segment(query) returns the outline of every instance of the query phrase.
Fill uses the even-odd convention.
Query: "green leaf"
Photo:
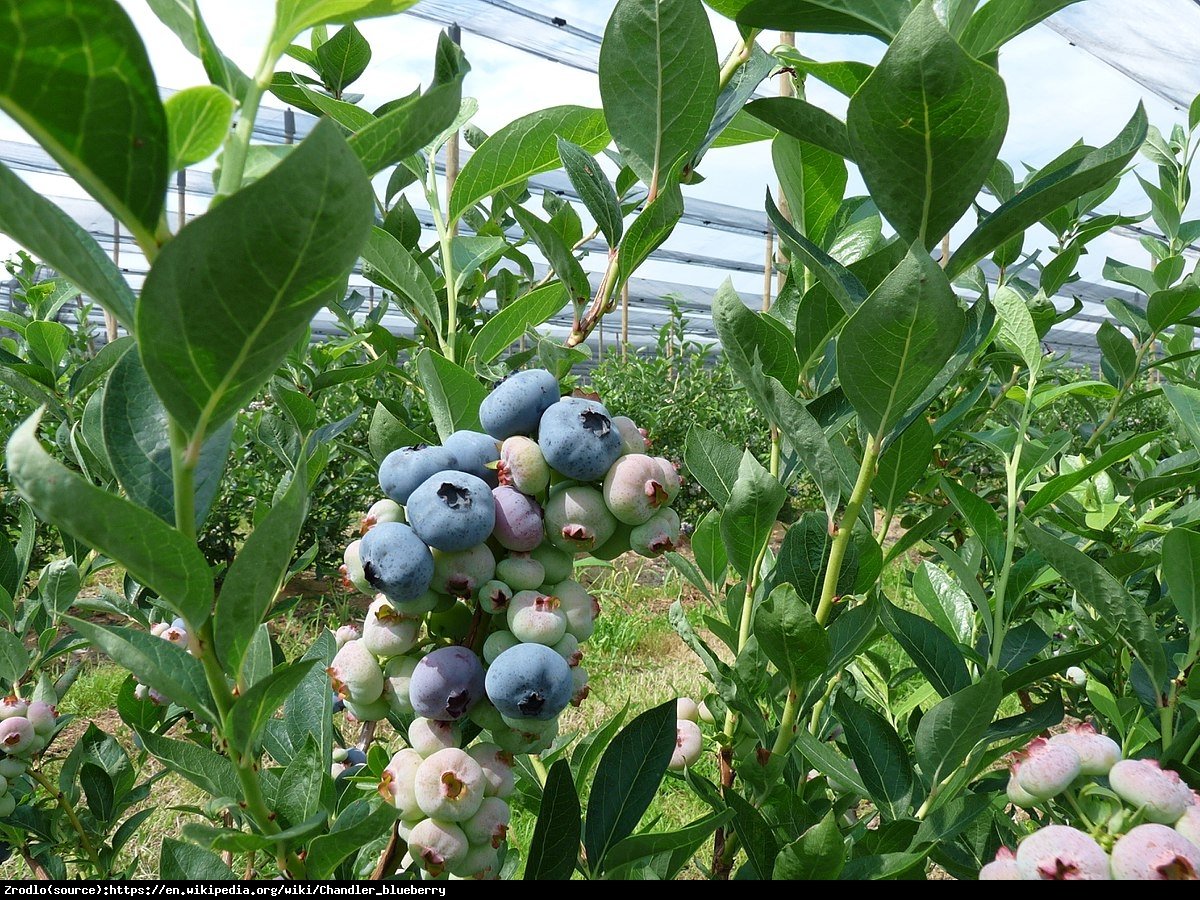
[[[914,750],[918,764],[930,785],[937,785],[960,765],[979,741],[983,739],[1003,697],[1001,672],[989,668],[978,682],[967,686],[943,700],[923,715],[914,738]]]
[[[26,673],[30,662],[30,657],[20,638],[8,629],[0,629],[0,680],[7,683],[10,688],[14,688]]]
[[[877,465],[877,472],[871,488],[880,507],[888,511],[894,511],[906,498],[916,483],[924,476],[932,462],[935,438],[931,427],[924,418],[917,420],[897,437],[880,456]]]
[[[898,819],[908,812],[913,796],[913,770],[907,751],[893,728],[881,715],[839,692],[834,702],[835,713],[844,730],[847,745],[857,767],[859,778],[870,796],[886,819]]]
[[[949,636],[931,622],[919,616],[897,607],[881,595],[879,607],[880,620],[935,689],[943,697],[948,697],[964,688],[972,682],[963,657]]]
[[[511,302],[487,320],[477,333],[470,347],[470,356],[480,364],[487,364],[496,359],[531,327],[535,327],[542,324],[560,311],[569,302],[563,283],[552,283],[536,289]]]
[[[1004,562],[1007,539],[1005,526],[1001,522],[996,510],[984,499],[955,480],[942,477],[940,481],[942,490],[952,502],[971,530],[982,544],[996,574],[1001,572]]]
[[[133,230],[142,245],[153,244],[167,188],[169,151],[167,123],[150,63],[134,24],[116,0],[103,0],[66,6],[57,0],[1,0],[0,21],[6,21],[8,38],[0,43],[0,107],[37,140],[74,180]]]
[[[587,863],[592,872],[601,872],[608,850],[633,832],[655,795],[674,751],[676,738],[676,701],[672,699],[636,717],[614,739],[601,758],[588,800],[584,837]]]
[[[753,633],[765,655],[788,680],[789,685],[796,689],[824,673],[829,658],[830,646],[827,632],[816,620],[808,605],[801,600],[794,587],[785,583],[775,588],[754,613]]]
[[[329,833],[315,838],[311,841],[305,861],[308,877],[315,879],[329,879],[340,863],[349,855],[356,852],[393,825],[397,815],[393,807],[385,804],[372,808],[366,798],[354,801],[339,814]]]
[[[934,623],[947,635],[965,645],[970,645],[974,629],[974,611],[970,598],[958,583],[941,568],[926,560],[913,574],[912,582],[915,595]]]
[[[1092,151],[1038,179],[1023,189],[985,218],[951,256],[946,272],[952,281],[997,247],[1069,202],[1101,187],[1120,174],[1144,142],[1149,124],[1144,109],[1140,104],[1122,132],[1109,144]]]
[[[749,0],[736,15],[739,26],[765,28],[784,31],[868,35],[887,41],[900,29],[911,8],[907,0]]]
[[[165,836],[161,844],[159,860],[159,875],[162,879],[185,881],[210,881],[233,880],[237,877],[215,852],[191,844],[182,842]]]
[[[134,318],[135,298],[119,269],[88,233],[56,205],[28,186],[5,165],[0,164],[0,232],[8,235],[32,254],[71,280],[110,312],[127,328],[131,328]]]
[[[611,849],[605,860],[606,869],[611,872],[622,866],[650,856],[678,851],[688,851],[689,856],[719,828],[733,818],[732,810],[721,813],[712,813],[690,823],[675,831],[631,835],[620,842]]]
[[[108,378],[102,400],[102,424],[104,445],[113,473],[129,498],[171,525],[175,523],[174,481],[173,477],[167,413],[155,394],[137,353],[125,353],[114,367]],[[204,442],[195,471],[195,526],[202,524],[216,495],[229,453],[233,424],[229,422]]]
[[[1179,528],[1174,528],[1163,538],[1161,560],[1163,578],[1169,590],[1169,597],[1193,636],[1200,634],[1200,533]]]
[[[38,594],[45,608],[55,617],[61,616],[68,610],[78,596],[81,585],[79,569],[71,559],[63,558],[51,562],[44,569],[37,585]]]
[[[619,202],[612,184],[589,152],[570,141],[558,139],[558,151],[569,180],[611,248],[617,246],[623,232],[623,218]]]
[[[664,187],[664,176],[680,159],[690,158],[704,139],[714,115],[719,90],[716,45],[701,0],[618,0],[605,29],[599,57],[599,83],[606,121],[624,162],[650,189],[652,196]]]
[[[352,22],[341,28],[328,40],[316,48],[316,67],[326,87],[336,96],[340,96],[343,90],[359,78],[368,66],[372,56],[371,46]]]
[[[845,862],[846,854],[844,840],[838,828],[835,814],[831,811],[816,825],[811,827],[799,838],[781,850],[774,863],[772,879],[777,880],[836,880],[841,872]]]
[[[1130,384],[1137,374],[1137,353],[1129,337],[1125,335],[1109,320],[1102,322],[1096,334],[1096,341],[1102,356],[1102,369],[1106,378],[1119,388]]]
[[[307,472],[302,453],[298,470],[291,474],[291,483],[246,540],[228,570],[216,602],[213,624],[215,649],[225,671],[240,682],[245,655],[256,630],[275,599],[284,582],[307,511]]]
[[[722,512],[721,533],[731,565],[745,577],[757,562],[769,538],[778,514],[786,499],[786,489],[746,451],[740,463],[737,479]]]
[[[1136,435],[1113,446],[1090,463],[1075,471],[1054,477],[1040,488],[1026,504],[1023,510],[1024,517],[1031,520],[1035,514],[1096,474],[1127,458],[1146,445],[1162,437],[1162,432],[1151,432],[1144,434]],[[1164,387],[1164,392],[1169,400],[1173,386],[1167,383]]]
[[[867,790],[861,781],[855,768],[827,743],[811,735],[805,728],[801,727],[796,732],[794,738],[797,747],[809,765],[827,777],[834,779],[846,787],[848,791],[861,795],[867,795]]]
[[[803,514],[800,520],[789,527],[777,553],[776,564],[771,576],[772,584],[788,583],[792,585],[803,600],[815,609],[819,600],[824,577],[832,547],[832,538],[829,534],[828,518],[819,512],[809,511]],[[853,594],[858,572],[857,546],[853,540],[847,548],[838,580],[837,591],[839,595]]]
[[[524,880],[568,880],[573,873],[579,855],[581,826],[581,807],[567,760],[559,759],[551,766],[543,790],[535,827],[529,846],[524,876]]]
[[[290,760],[279,780],[279,786],[273,807],[287,823],[299,824],[308,820],[320,812],[322,787],[328,770],[323,760],[320,746],[312,735],[308,735],[303,745]]]
[[[219,87],[210,85],[187,88],[172,95],[164,103],[168,126],[170,150],[169,170],[174,171],[199,163],[218,151],[228,135],[237,101]]]
[[[478,410],[487,392],[475,377],[451,361],[426,349],[419,353],[416,361],[418,378],[424,390],[434,424],[439,436],[443,441],[457,430],[481,431]]]
[[[847,126],[825,110],[806,101],[791,97],[768,97],[751,101],[745,107],[746,112],[789,136],[846,159],[854,159],[847,131]]]
[[[1153,330],[1157,332],[1177,323],[1186,317],[1192,315],[1200,306],[1200,285],[1194,277],[1174,287],[1154,292],[1149,296],[1146,311],[1148,323]]]
[[[684,204],[680,187],[673,176],[668,176],[666,185],[657,196],[645,206],[640,214],[632,221],[620,245],[618,264],[617,287],[625,284],[633,274],[670,235],[684,212]]]
[[[855,275],[835,260],[817,245],[798,232],[776,206],[768,190],[765,201],[767,215],[782,241],[788,245],[792,252],[798,254],[803,265],[812,271],[820,282],[834,297],[847,315],[853,314],[867,296],[867,291]]]
[[[137,581],[155,590],[165,602],[194,628],[207,621],[213,598],[213,577],[204,558],[191,541],[150,512],[90,484],[52,459],[42,448],[36,436],[40,413],[31,417],[14,432],[7,446],[7,465],[12,484],[44,520],[122,564]]]
[[[363,19],[396,15],[414,5],[417,0],[276,0],[276,18],[272,44],[281,48],[291,43],[292,39],[308,29],[327,24],[349,24]]]
[[[225,421],[254,396],[302,336],[315,312],[328,301],[331,292],[344,290],[345,278],[367,239],[372,215],[372,188],[360,165],[332,123],[320,122],[299,146],[266,175],[190,223],[162,250],[145,282],[137,314],[139,348],[152,384],[173,418],[193,436],[203,435]],[[189,353],[177,353],[180,336],[186,336]]]
[[[97,649],[134,674],[140,682],[156,690],[179,705],[192,710],[211,725],[218,722],[201,663],[178,646],[141,630],[100,625],[70,617],[63,617],[65,621]]]
[[[539,249],[550,265],[556,277],[567,290],[570,300],[577,305],[585,304],[591,296],[591,289],[587,274],[569,246],[551,224],[543,220],[519,205],[514,205],[510,208],[513,216],[525,234]]]
[[[1080,0],[1007,0],[1007,2],[990,2],[972,16],[961,36],[960,43],[967,52],[979,59],[997,51],[1006,43],[1060,10]]]
[[[333,728],[332,695],[325,669],[331,662],[337,650],[332,632],[323,631],[303,658],[317,661],[299,687],[285,700],[283,717],[286,733],[292,748],[301,749],[309,736],[314,737],[320,745],[323,764],[329,766],[331,759]]]
[[[740,837],[749,862],[757,872],[769,870],[779,850],[778,842],[772,829],[760,811],[748,801],[735,791],[725,791],[725,801],[734,813],[734,829]]]
[[[1004,84],[996,71],[964,53],[936,16],[929,0],[925,0],[911,13],[875,70],[850,101],[847,124],[853,156],[877,206],[905,242],[916,242],[930,249],[956,224],[970,206],[991,171],[1008,127],[1008,107]]]
[[[407,249],[393,236],[379,226],[372,226],[365,246],[362,250],[365,276],[412,305],[429,323],[435,336],[441,337],[443,330],[443,322],[441,306],[425,273]]]
[[[484,141],[463,167],[455,183],[450,204],[450,220],[456,220],[471,206],[506,187],[523,182],[531,176],[559,167],[558,140],[565,139],[581,146],[590,153],[598,152],[609,143],[609,135],[602,110],[567,105],[549,108],[524,116],[501,129]]]
[[[733,287],[731,280],[726,279],[718,289],[712,301],[712,317],[723,349],[740,379],[749,389],[757,367],[760,381],[763,375],[775,378],[786,392],[794,391],[799,375],[799,367],[791,336],[785,329],[779,329],[776,321],[749,309]]]
[[[236,65],[217,48],[200,13],[196,0],[146,0],[147,4],[164,25],[173,31],[187,50],[201,61],[211,82],[239,100],[245,97],[250,80]]]
[[[992,297],[992,302],[1001,325],[1000,332],[1002,338],[1016,349],[1034,376],[1040,371],[1043,355],[1037,330],[1025,299],[1015,290],[1006,284],[1000,287]]]
[[[1167,382],[1163,384],[1163,392],[1182,423],[1186,432],[1195,448],[1200,449],[1200,390],[1189,386]]]
[[[845,163],[838,156],[786,134],[776,135],[772,142],[772,158],[774,167],[798,230],[819,246],[825,241],[827,228],[836,215],[844,196],[848,176]]]
[[[951,358],[963,332],[965,318],[945,274],[919,245],[914,245],[905,259],[856,310],[843,328],[837,346],[838,371],[844,391],[866,428],[880,441],[896,425]]]
[[[1131,597],[1122,585],[1098,563],[1078,550],[1027,521],[1025,531],[1031,545],[1078,594],[1081,602],[1095,610],[1117,639],[1124,643],[1146,668],[1156,686],[1163,685],[1167,672],[1167,661],[1153,623],[1141,605]]]
[[[304,679],[316,663],[317,659],[307,658],[280,666],[269,676],[256,683],[237,699],[230,712],[226,723],[228,741],[243,754],[255,755],[258,751],[263,729],[283,702]]]
[[[727,505],[733,490],[743,452],[717,434],[695,424],[689,431],[685,442],[684,461],[688,474],[699,483],[720,508]]]
[[[503,238],[488,236],[473,236],[455,235],[452,239],[451,249],[456,284],[460,292],[476,272],[496,259],[508,248]]]

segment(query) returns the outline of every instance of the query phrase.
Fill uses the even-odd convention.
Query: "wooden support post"
[[[107,342],[115,341],[118,337],[116,317],[109,311],[105,309],[104,314],[106,337]],[[120,222],[114,216],[113,223],[113,265],[120,269]]]
[[[621,328],[622,360],[626,361],[629,341],[629,289],[627,281],[622,287],[621,296]]]

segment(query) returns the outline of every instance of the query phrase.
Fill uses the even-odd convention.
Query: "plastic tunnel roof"
[[[659,328],[669,320],[668,296],[687,317],[687,337],[706,342],[716,341],[710,313],[712,294],[729,277],[747,304],[757,308],[761,303],[767,222],[758,196],[737,196],[739,206],[700,198],[688,187],[684,217],[669,240],[656,251],[630,289],[630,339],[636,345],[653,344]],[[1059,13],[1048,22],[1051,29],[1175,105],[1185,107],[1200,86],[1200,0],[1086,0]],[[408,15],[441,25],[458,23],[464,32],[532,55],[540,72],[552,73],[556,64],[588,72],[596,72],[602,26],[613,0],[512,3],[507,0],[421,0]],[[68,212],[111,253],[117,245],[111,216],[77,187],[39,147],[25,142],[0,141],[0,159]],[[1076,361],[1093,366],[1099,361],[1094,335],[1101,322],[1112,318],[1104,304],[1111,299],[1142,307],[1146,299],[1098,280],[1069,283],[1054,302],[1066,310],[1076,296],[1083,304],[1082,313],[1049,333],[1046,343],[1056,350],[1069,351]],[[178,219],[181,200],[188,219],[203,212],[213,192],[211,172],[202,167],[188,170],[168,195],[168,216],[173,225]],[[255,129],[256,142],[283,143],[289,138],[283,109],[262,108]],[[532,207],[544,191],[578,202],[564,172],[540,174],[531,181]],[[147,265],[132,240],[120,235],[120,262],[135,290],[140,287]],[[1147,232],[1132,228],[1120,230],[1113,254],[1135,261],[1145,257],[1136,240]],[[762,165],[764,171],[754,173],[760,185],[774,181],[762,149],[744,148],[733,165]],[[582,261],[595,284],[605,263],[605,247],[593,241]],[[422,195],[410,189],[408,196],[424,228],[432,230],[432,220]],[[301,140],[316,122],[310,115],[294,114],[294,139]],[[356,272],[350,287],[371,298],[378,291]],[[320,335],[337,330],[331,314],[321,314],[313,329]],[[390,314],[384,324],[400,333],[412,326],[401,315]],[[555,333],[566,335],[569,311],[550,323]],[[620,315],[605,319],[606,340],[610,347]],[[1135,191],[1124,211],[1146,206]],[[535,265],[544,270],[544,261],[528,246]],[[1071,52],[1064,40],[1053,39],[1062,52]],[[469,53],[479,59],[480,45],[474,41]],[[536,98],[529,97],[527,106],[536,108]]]

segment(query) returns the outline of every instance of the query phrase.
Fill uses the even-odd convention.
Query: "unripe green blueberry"
[[[583,666],[578,666],[571,669],[572,681],[572,696],[570,702],[572,706],[579,707],[590,693],[589,678],[587,670]]]
[[[376,658],[363,644],[361,640],[355,640],[347,643],[338,651],[327,671],[330,676],[334,692],[345,700],[364,705],[372,703],[381,697],[383,690],[383,672]]]
[[[580,647],[579,640],[569,633],[566,633],[552,648],[556,652],[573,668],[579,665],[583,657],[583,653]]]
[[[677,700],[677,718],[681,720],[689,720],[695,722],[699,722],[699,708],[695,701],[688,697],[679,697]]]
[[[336,747],[331,750],[331,760],[335,763],[343,763],[347,761],[349,755],[347,748]]]
[[[630,537],[634,526],[618,522],[612,536],[603,544],[595,548],[590,552],[591,556],[601,560],[609,561],[617,559],[631,552],[632,548]]]
[[[1072,747],[1061,743],[1052,745],[1044,739],[1038,738],[1031,742],[1025,749],[1017,771],[1017,781],[1024,791],[1041,800],[1047,800],[1057,795],[1070,786],[1080,773],[1081,767],[1080,757]]]
[[[493,614],[500,613],[507,609],[508,604],[512,597],[514,591],[502,581],[493,579],[484,584],[478,591],[478,599],[481,607],[485,612]]]
[[[470,631],[472,623],[473,614],[470,607],[462,602],[457,602],[445,610],[441,610],[430,615],[427,620],[427,629],[429,634],[434,637],[447,639],[456,643],[462,641]]]
[[[551,746],[557,736],[559,724],[557,719],[540,721],[534,720],[510,720],[520,722],[520,727],[507,726],[501,729],[492,729],[492,738],[504,750],[516,756],[543,752]]]
[[[657,510],[669,502],[668,494],[663,482],[663,469],[658,461],[644,454],[630,454],[618,458],[609,469],[604,479],[602,491],[605,502],[609,510],[619,521],[629,525],[639,525],[649,520]]]
[[[1174,825],[1175,830],[1192,843],[1200,848],[1200,800],[1193,796],[1194,802]]]
[[[422,811],[431,818],[452,822],[465,822],[477,813],[485,796],[486,782],[480,765],[463,750],[451,747],[437,751],[425,759],[417,770],[415,781],[416,799]]]
[[[411,617],[417,617],[433,611],[440,605],[444,603],[448,606],[453,604],[454,598],[436,592],[430,589],[414,600],[405,602],[402,607],[404,614]]]
[[[485,698],[472,707],[469,713],[469,719],[483,730],[491,731],[497,729],[502,729],[506,727],[499,711]]]
[[[603,494],[594,487],[580,484],[566,484],[551,491],[544,511],[546,536],[555,547],[567,553],[587,552],[604,544],[615,532],[617,521],[605,504]]]
[[[16,807],[16,798],[10,793],[0,795],[0,819],[6,818],[13,813]]]
[[[347,591],[356,590],[361,593],[369,595],[374,593],[374,589],[367,580],[361,559],[361,540],[354,540],[345,548],[343,564],[339,569],[344,587]]]
[[[500,865],[499,851],[489,844],[472,846],[462,860],[450,867],[451,875],[461,878],[475,880],[494,880],[499,877]]]
[[[494,554],[486,544],[480,544],[465,550],[450,552],[433,550],[434,570],[432,586],[435,591],[460,598],[468,598],[473,596],[479,587],[494,577],[496,564]]]
[[[14,756],[27,756],[33,753],[37,737],[32,723],[23,716],[12,716],[0,722],[0,750]]]
[[[1016,859],[1016,855],[1010,848],[1002,846],[997,852],[994,861],[983,866],[979,874],[979,880],[1023,880]]]
[[[1151,823],[1136,826],[1118,840],[1112,850],[1111,870],[1115,880],[1198,880],[1200,876],[1200,848],[1178,832],[1162,824]]]
[[[2,776],[0,776],[0,795],[6,794],[8,791],[10,786],[8,780]]]
[[[676,744],[668,767],[674,771],[680,771],[694,764],[700,757],[703,746],[703,737],[698,724],[690,719],[682,719],[677,721],[677,731]]]
[[[28,767],[28,761],[14,757],[0,755],[0,777],[3,777],[9,781],[16,779],[25,773]]]
[[[1157,761],[1148,759],[1118,761],[1108,773],[1109,782],[1113,791],[1124,800],[1136,808],[1141,808],[1146,819],[1151,823],[1171,824],[1178,820],[1192,803],[1192,792],[1174,771],[1161,769]]]
[[[521,642],[543,644],[549,646],[556,644],[565,634],[567,626],[567,618],[557,597],[546,595],[536,591],[522,591],[513,596],[506,613],[506,618],[509,629]]]
[[[507,630],[502,630],[490,633],[483,645],[482,652],[485,662],[490,665],[500,654],[511,647],[515,646],[521,642],[517,637]]]
[[[391,705],[385,695],[381,694],[380,698],[370,703],[355,703],[348,699],[343,701],[346,713],[359,722],[377,722],[386,718],[391,709]]]
[[[555,547],[547,541],[529,553],[530,558],[540,563],[543,568],[544,574],[543,584],[556,584],[571,577],[574,571],[573,557],[568,553]]]
[[[391,499],[385,498],[374,503],[363,517],[360,524],[360,533],[364,535],[377,524],[393,522],[404,523],[405,519],[403,507]]]
[[[698,704],[698,711],[699,721],[709,725],[716,725],[716,718],[704,700]]]
[[[646,522],[633,528],[630,534],[630,543],[633,551],[644,557],[654,558],[674,549],[679,544],[680,522],[678,515],[673,509],[664,508],[659,510]]]
[[[357,640],[361,638],[361,632],[359,628],[352,624],[343,624],[334,633],[336,647],[340,649],[347,643],[353,640]]]
[[[400,656],[389,659],[384,668],[385,684],[384,696],[393,712],[400,716],[405,717],[413,715],[413,710],[409,696],[410,680],[418,662],[417,658]]]
[[[30,703],[26,716],[34,728],[37,735],[43,738],[47,738],[53,733],[57,719],[57,714],[54,707],[44,701],[36,700]]]
[[[414,750],[406,748],[394,754],[382,774],[378,790],[384,801],[394,807],[403,819],[419,819],[423,814],[416,800],[415,787],[416,772],[423,761],[422,756]]]
[[[1023,880],[1111,880],[1109,857],[1097,842],[1087,834],[1072,827],[1061,825],[1049,825],[1024,838],[1017,848],[1016,861]]]
[[[25,716],[28,710],[28,702],[14,695],[11,695],[0,699],[0,721],[16,716]]]
[[[469,845],[460,827],[452,822],[429,818],[421,821],[412,827],[408,837],[409,853],[425,872],[435,876],[440,875],[449,867],[457,864],[465,858],[469,850]]]
[[[515,779],[513,768],[513,756],[494,743],[486,742],[473,745],[466,751],[480,765],[486,782],[485,797],[496,797],[503,799],[511,795],[514,789]]]
[[[471,845],[488,845],[497,849],[504,843],[511,814],[508,804],[504,800],[494,796],[489,796],[484,798],[477,812],[463,822],[462,828]]]
[[[498,562],[496,568],[496,577],[514,592],[522,590],[535,590],[545,583],[545,570],[541,563],[534,559],[527,553],[512,553]]]
[[[533,496],[542,494],[548,486],[550,478],[550,469],[537,443],[526,436],[513,436],[504,440],[500,450],[500,459],[498,465],[498,476],[500,485],[509,485],[524,494]]]
[[[421,624],[421,619],[404,615],[385,597],[378,597],[370,604],[364,623],[361,642],[374,655],[386,659],[404,654],[416,644]]]
[[[408,729],[409,745],[423,757],[427,757],[443,749],[460,747],[461,741],[461,732],[454,722],[417,717],[412,722]]]
[[[1054,736],[1049,739],[1050,744],[1066,744],[1074,749],[1081,761],[1081,774],[1087,776],[1100,776],[1107,775],[1111,769],[1121,758],[1121,748],[1116,742],[1104,735],[1097,733],[1094,727],[1086,722],[1073,726],[1063,733]]]
[[[424,821],[424,816],[418,816],[420,817],[409,819],[402,818],[397,821],[396,826],[397,833],[401,839],[407,844],[412,830],[420,821]],[[412,858],[410,854],[406,854],[405,858],[408,862],[401,867],[407,869],[412,863]]]
[[[559,725],[557,717],[538,719],[519,716],[513,716],[502,714],[502,719],[507,727],[519,730],[527,734],[536,735],[543,737],[549,734],[557,734]]]
[[[566,631],[582,642],[587,640],[594,632],[596,618],[600,613],[600,604],[578,581],[566,580],[554,585],[551,592],[559,601],[560,607],[567,620]]]
[[[650,445],[642,431],[628,416],[614,416],[611,423],[618,433],[621,441],[622,454],[644,454]]]

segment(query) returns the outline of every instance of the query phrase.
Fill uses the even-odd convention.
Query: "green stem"
[[[844,559],[851,539],[854,526],[875,477],[881,442],[880,437],[869,437],[867,442],[855,485],[846,506],[831,549],[822,587],[822,591],[815,617],[818,623],[824,626],[830,616]]]
[[[225,144],[221,162],[221,171],[215,199],[219,200],[236,192],[241,186],[258,109],[263,95],[270,85],[274,74],[275,64],[283,52],[268,44],[265,50],[254,78],[247,86],[246,95],[241,100],[238,122]]]
[[[759,573],[767,548],[766,544],[755,560],[746,578],[746,588],[739,620],[737,652],[739,655],[745,647],[749,639],[753,620],[754,596],[758,583]],[[730,743],[725,746],[732,746],[737,720],[737,714],[731,709],[727,709],[724,724],[724,733],[728,738]]]
[[[1165,751],[1173,739],[1173,708],[1170,702],[1165,702],[1159,708],[1159,715],[1160,731],[1162,738],[1162,746]]]
[[[452,256],[453,236],[447,222],[446,216],[442,213],[436,180],[435,160],[432,156],[429,161],[426,183],[426,195],[439,239],[439,247],[447,300],[446,334],[444,339],[439,336],[444,356],[452,362],[456,362],[457,305],[457,288]]]
[[[544,787],[548,778],[548,771],[543,763],[538,756],[531,754],[529,757],[530,763],[536,774],[540,784]]]
[[[1188,765],[1193,757],[1200,751],[1200,736],[1198,736],[1184,756],[1181,761],[1184,765]]]
[[[756,37],[760,29],[751,29],[749,33],[741,40],[727,59],[720,72],[718,92],[727,86],[739,69],[747,63],[752,57]]]
[[[811,714],[809,726],[809,732],[815,736],[817,735],[821,716],[828,701],[841,678],[841,671],[838,671],[828,680],[825,691],[819,700],[815,703]]]
[[[1135,364],[1135,378],[1122,386],[1110,405],[1106,415],[1084,446],[1088,450],[1095,445],[1101,435],[1113,424],[1120,406],[1124,401],[1133,385],[1137,374],[1141,371],[1146,355],[1158,339],[1159,334],[1156,330],[1141,346],[1137,352]]]
[[[78,834],[82,848],[88,857],[95,870],[97,877],[105,874],[97,853],[82,825],[69,798],[42,773],[31,767],[28,771],[29,777],[50,793],[54,798],[66,816],[73,830]]]

